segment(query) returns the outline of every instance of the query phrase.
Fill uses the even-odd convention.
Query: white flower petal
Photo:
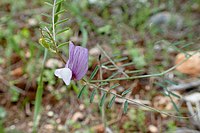
[[[58,77],[59,78],[61,78],[61,72],[63,68],[59,69],[56,69],[54,73],[54,75]]]
[[[60,69],[56,69],[54,73],[56,77],[57,76],[58,78],[62,78],[66,85],[69,85],[72,77],[72,71],[68,68],[62,68]]]

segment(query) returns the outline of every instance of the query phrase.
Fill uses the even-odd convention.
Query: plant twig
[[[107,126],[105,114],[105,104],[103,103],[102,107],[101,105],[101,110],[102,120],[104,127],[105,130]],[[100,80],[104,79],[103,78],[103,73],[101,65],[101,61],[99,58],[99,66],[100,70],[99,68],[100,75],[99,73],[100,77]],[[101,97],[103,97],[103,93],[101,91]],[[101,88],[101,85],[100,86]]]
[[[115,64],[115,63],[109,56],[101,47],[102,46],[98,45],[97,46],[103,53],[108,59],[118,70],[120,72],[126,77],[130,77],[123,71],[124,70]]]
[[[56,1],[57,0],[54,0],[52,12],[52,31],[54,43],[56,41],[56,37],[55,28],[55,19],[54,21],[55,15]],[[55,44],[56,46],[56,43]]]
[[[135,79],[144,78],[155,77],[162,76],[167,73],[173,70],[177,67],[184,63],[186,61],[192,56],[199,52],[200,50],[199,50],[195,52],[191,55],[179,63],[180,64],[175,65],[172,67],[160,73],[154,74],[140,75],[139,76],[125,77],[112,79],[98,80],[91,80],[90,83],[103,82],[115,81],[124,80],[131,80]]]
[[[96,88],[107,93],[109,93],[117,96],[118,97],[128,101],[132,103],[133,104],[138,105],[136,106],[141,106],[148,109],[152,111],[158,112],[158,113],[162,114],[176,118],[180,118],[185,119],[196,117],[195,116],[198,114],[196,113],[190,116],[186,117],[174,115],[163,111],[157,109],[152,107],[139,102],[137,100],[126,98],[128,97],[124,97],[111,91],[107,90],[103,88],[101,88],[95,85],[96,84],[91,84],[87,82],[86,83],[87,85],[92,86],[95,88]]]
[[[192,81],[187,83],[183,83],[178,85],[173,85],[168,87],[168,90],[172,91],[176,91],[185,90],[191,88],[197,87],[200,86],[200,80],[195,80],[197,81]]]
[[[54,45],[56,53],[63,62],[65,65],[66,63],[66,62],[60,54],[58,49],[58,45],[57,47],[56,43],[54,39],[55,34],[54,32],[52,36],[50,32],[48,29],[48,28],[45,27],[45,29],[47,32],[47,33],[51,39]]]

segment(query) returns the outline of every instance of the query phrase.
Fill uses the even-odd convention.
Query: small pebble
[[[149,127],[148,128],[151,133],[157,133],[158,132],[158,128],[157,127],[153,125],[149,125]]]
[[[50,104],[49,106],[48,104],[46,107],[46,110],[50,110],[51,108]]]
[[[38,22],[37,21],[37,20],[33,18],[29,18],[31,19],[28,19],[28,24],[31,26],[36,26]]]
[[[84,104],[80,104],[79,108],[81,111],[85,109],[85,108]]]
[[[48,117],[53,117],[54,113],[53,111],[49,111],[47,114]]]
[[[75,121],[82,120],[84,117],[83,113],[79,112],[77,112],[72,116],[72,120]]]

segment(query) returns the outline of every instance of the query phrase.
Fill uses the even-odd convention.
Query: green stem
[[[103,105],[101,107],[101,111],[102,121],[104,126],[104,130],[106,130],[107,125],[106,121],[105,112],[105,103],[103,103]],[[100,70],[99,68],[100,74],[100,80],[104,79],[103,78],[103,74],[101,65],[101,61],[99,59],[99,66]],[[101,97],[103,97],[103,94],[105,93],[101,93]],[[102,83],[101,82],[101,84],[102,84]],[[101,88],[101,85],[100,86]]]
[[[45,49],[43,61],[42,65],[42,69],[41,71],[39,83],[37,88],[36,97],[34,111],[34,116],[33,120],[34,118],[33,122],[34,120],[33,129],[33,133],[36,133],[37,131],[37,127],[39,123],[39,116],[41,105],[42,100],[43,88],[43,76],[44,66],[47,56],[48,51],[49,50]]]
[[[52,12],[52,27],[53,39],[54,43],[56,41],[55,30],[55,19],[54,21],[55,16],[55,12],[56,4],[56,0],[54,0]]]
[[[54,41],[54,37],[53,37],[54,35],[55,37],[55,32],[54,34],[53,32],[53,36],[51,35],[50,31],[46,28],[46,30],[49,36],[53,42],[55,48],[55,52],[61,60],[62,60],[65,65],[66,63],[66,62],[63,58],[59,52],[58,47],[56,44],[55,39]]]
[[[56,38],[55,25],[55,12],[56,4],[56,0],[54,0],[52,12],[52,37],[50,33],[50,37],[51,37],[56,50],[56,53],[63,62],[64,63],[66,64],[66,62],[62,57],[59,52],[58,48],[56,47],[58,47],[56,43]]]
[[[118,97],[128,101],[131,103],[132,103],[138,106],[141,106],[155,112],[157,112],[161,114],[162,114],[176,118],[180,118],[185,119],[191,118],[197,115],[197,113],[193,115],[188,117],[184,117],[170,114],[170,113],[165,112],[152,107],[139,102],[133,99],[130,99],[126,97],[120,95],[110,91],[103,88],[101,88],[97,86],[94,84],[86,83],[87,85],[92,86],[95,88],[100,89],[100,90],[110,94],[115,95]]]
[[[142,78],[156,77],[165,75],[167,73],[173,70],[182,64],[186,61],[191,57],[200,51],[200,50],[197,51],[193,53],[193,54],[186,58],[178,64],[168,69],[167,70],[160,73],[154,74],[141,75],[137,76],[127,77],[118,78],[112,79],[98,80],[91,80],[90,83],[103,82],[115,81],[124,80],[130,80]]]
[[[108,59],[118,70],[120,72],[126,77],[130,77],[123,71],[124,70],[115,64],[115,63],[110,57],[100,46],[101,45],[97,45],[98,47]]]

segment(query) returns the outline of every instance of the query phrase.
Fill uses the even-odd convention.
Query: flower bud
[[[47,41],[43,38],[40,38],[39,41],[40,44],[45,48],[49,49],[50,48],[50,44],[46,42]]]

